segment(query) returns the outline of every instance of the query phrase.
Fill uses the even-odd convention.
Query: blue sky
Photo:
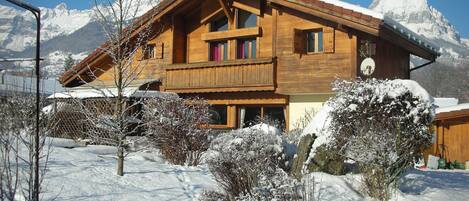
[[[428,0],[429,4],[436,8],[445,15],[446,18],[454,25],[460,33],[463,38],[469,38],[469,24],[466,20],[469,18],[469,14],[467,10],[469,7],[469,0]],[[93,4],[94,0],[23,0],[29,3],[36,6],[49,7],[54,7],[61,2],[65,2],[69,8],[80,9],[84,9],[88,8]],[[344,0],[344,1],[360,5],[364,7],[368,7],[371,4],[372,0]],[[2,1],[0,4],[6,5],[10,3]]]

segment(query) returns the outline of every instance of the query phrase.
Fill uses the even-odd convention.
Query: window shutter
[[[155,48],[155,58],[158,59],[163,59],[164,57],[164,43],[160,42],[158,43],[156,43]]]
[[[334,52],[335,38],[334,28],[330,27],[324,27],[323,30],[323,40],[324,52],[328,53],[332,53]]]
[[[293,40],[293,51],[294,53],[305,54],[306,52],[306,43],[307,45],[306,37],[306,33],[302,30],[298,29],[294,29]]]

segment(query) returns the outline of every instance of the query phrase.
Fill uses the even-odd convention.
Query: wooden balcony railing
[[[217,92],[255,91],[265,91],[274,90],[274,60],[271,58],[262,58],[258,59],[233,60],[220,62],[206,62],[186,64],[174,64],[165,66],[166,74],[165,89],[170,92],[183,93]]]

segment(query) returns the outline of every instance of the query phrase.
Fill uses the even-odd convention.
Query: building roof
[[[465,104],[460,104],[452,106],[445,107],[441,107],[436,109],[436,115],[435,120],[441,120],[452,119],[469,117],[469,103],[463,103]]]
[[[112,98],[117,97],[118,92],[117,88],[106,88],[102,89],[86,88],[77,88],[77,89],[64,92],[55,93],[47,97],[49,99],[86,99],[107,98]],[[126,98],[140,98],[159,97],[178,96],[174,93],[157,91],[151,90],[140,90],[139,87],[128,87],[123,90],[122,95]]]
[[[316,12],[327,14],[353,22],[377,30],[375,34],[372,32],[368,32],[368,33],[379,36],[384,36],[378,30],[388,30],[395,34],[400,36],[407,41],[429,53],[428,55],[420,55],[419,52],[411,52],[419,56],[429,60],[433,60],[441,54],[438,51],[438,47],[424,37],[410,30],[398,22],[380,13],[367,8],[362,7],[338,0],[269,0],[269,1],[288,7],[315,15],[319,14]],[[299,5],[313,10],[307,11],[308,10],[303,10],[294,5]],[[358,28],[356,29],[367,32],[368,31]],[[397,41],[390,41],[394,43]]]
[[[410,52],[425,59],[432,60],[439,56],[438,48],[430,43],[423,37],[411,31],[392,19],[388,18],[383,15],[372,10],[351,4],[338,0],[267,0],[271,3],[283,6],[333,21],[342,24],[342,23],[355,29],[377,36],[385,38],[394,43],[398,43]],[[71,69],[60,76],[59,81],[66,86],[78,86],[82,84],[79,80],[73,84],[69,84],[72,80],[76,80],[79,74],[86,72],[89,65],[95,61],[106,56],[104,49],[109,45],[104,43],[87,57]],[[149,23],[153,23],[160,18],[166,13],[177,7],[176,5],[184,2],[187,0],[163,0],[159,5],[149,11],[145,14],[134,21],[133,23],[138,23],[142,26]],[[401,36],[400,40],[393,37],[396,35]],[[135,32],[138,32],[140,29],[136,27]],[[379,32],[382,30],[387,30],[387,32]]]

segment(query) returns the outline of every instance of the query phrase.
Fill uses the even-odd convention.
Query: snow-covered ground
[[[469,171],[463,170],[450,170],[446,171],[436,170],[428,171],[413,169],[405,173],[400,182],[398,191],[393,193],[393,198],[390,200],[407,201],[465,201],[469,200]],[[359,175],[355,175],[335,176],[324,173],[314,173],[309,176],[315,180],[317,190],[315,196],[318,200],[327,201],[348,201],[371,200],[371,199],[362,195],[359,191],[360,187],[359,180]]]
[[[155,152],[139,152],[131,153],[125,160],[125,175],[121,177],[115,175],[115,169],[114,148],[107,146],[98,146],[76,147],[72,149],[62,147],[71,147],[74,143],[65,143],[61,140],[57,140],[53,147],[44,186],[44,200],[54,199],[59,200],[129,200],[133,201],[150,200],[196,200],[205,189],[218,189],[217,185],[206,166],[196,167],[186,167],[169,164]],[[400,186],[393,199],[402,201],[425,200],[431,201],[442,200],[462,201],[469,200],[469,171],[433,171],[411,170],[401,179]],[[317,195],[323,201],[329,201],[371,200],[359,193],[360,187],[358,183],[359,175],[334,176],[323,173],[314,173],[309,176],[314,178]]]
[[[115,148],[107,146],[96,146],[78,147],[71,149],[54,146],[52,151],[44,184],[44,195],[45,200],[105,200],[127,200],[131,201],[152,200],[197,200],[197,197],[202,193],[204,189],[212,189],[217,188],[214,180],[206,167],[187,167],[168,164],[157,153],[147,152],[138,152],[132,153],[125,159],[125,175],[122,177],[115,175],[116,169]],[[61,141],[58,145],[64,145]]]

